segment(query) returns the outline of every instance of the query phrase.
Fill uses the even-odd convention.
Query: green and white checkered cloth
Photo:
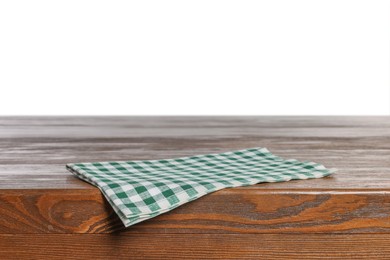
[[[100,189],[126,227],[154,217],[207,194],[224,188],[231,187],[245,186],[263,182],[279,182],[299,179],[320,178],[331,174],[335,169],[327,169],[322,165],[312,162],[303,162],[292,159],[286,160],[272,154],[265,148],[253,148],[243,150],[214,154],[202,155],[172,159],[158,160],[131,161],[84,163],[67,164],[67,168],[79,178],[96,186]]]

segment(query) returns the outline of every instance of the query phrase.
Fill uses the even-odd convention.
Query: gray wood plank
[[[220,152],[251,147],[266,147],[281,157],[315,161],[340,170],[331,178],[301,182],[258,185],[262,188],[289,188],[293,189],[310,188],[322,189],[363,188],[390,189],[390,117],[0,117],[0,189],[43,188],[67,188],[72,189],[91,188],[73,177],[65,170],[64,165],[71,162],[125,160],[158,159]]]

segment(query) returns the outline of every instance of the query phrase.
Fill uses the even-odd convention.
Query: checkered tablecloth
[[[126,227],[154,217],[207,194],[225,188],[251,185],[263,182],[279,182],[292,180],[324,177],[332,173],[335,169],[327,169],[322,165],[312,162],[304,162],[292,159],[283,159],[274,155],[264,148],[253,148],[243,150],[214,154],[200,155],[188,157],[160,160],[129,161],[81,163],[68,164],[67,168],[79,178],[92,184],[99,188],[120,218]]]

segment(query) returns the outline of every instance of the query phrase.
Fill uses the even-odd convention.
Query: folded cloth
[[[67,164],[66,168],[79,178],[92,184],[99,188],[122,221],[126,227],[154,217],[207,194],[224,188],[231,187],[245,186],[263,182],[279,182],[299,179],[318,178],[329,175],[336,170],[326,168],[322,165],[312,162],[303,162],[292,159],[286,160],[272,154],[265,148],[253,148],[217,154],[211,154],[161,160],[124,161],[84,163]]]

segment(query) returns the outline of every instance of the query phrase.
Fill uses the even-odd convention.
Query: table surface
[[[73,177],[65,168],[65,163],[119,160],[161,159],[201,154],[222,152],[253,147],[266,147],[273,153],[282,157],[314,161],[339,170],[333,177],[313,180],[255,185],[244,189],[264,189],[355,190],[377,190],[390,191],[390,117],[326,117],[0,117],[0,189],[93,189],[95,188]]]
[[[130,257],[140,259],[292,259],[387,259],[390,254],[390,117],[327,117],[0,117],[0,250],[3,259],[101,259],[104,255],[126,260]],[[213,193],[154,218],[125,229],[98,189],[76,178],[65,169],[65,163],[118,160],[158,159],[228,151],[251,147],[266,147],[272,152],[282,157],[314,161],[340,170],[327,178],[264,184],[227,189]]]
[[[256,117],[229,117],[216,116],[212,117],[0,117],[0,193],[2,204],[0,215],[7,216],[0,224],[0,233],[65,233],[90,233],[111,232],[121,229],[121,223],[112,212],[97,188],[74,177],[65,168],[65,163],[119,160],[159,159],[227,151],[255,147],[265,147],[278,156],[317,162],[339,170],[334,175],[320,179],[263,184],[222,190],[211,194],[168,213],[134,226],[131,230],[142,232],[165,232],[169,229],[178,232],[255,232],[267,233],[286,232],[388,232],[390,227],[390,208],[389,204],[390,180],[390,117],[309,117],[276,117],[272,116]],[[287,220],[286,216],[296,216]]]

